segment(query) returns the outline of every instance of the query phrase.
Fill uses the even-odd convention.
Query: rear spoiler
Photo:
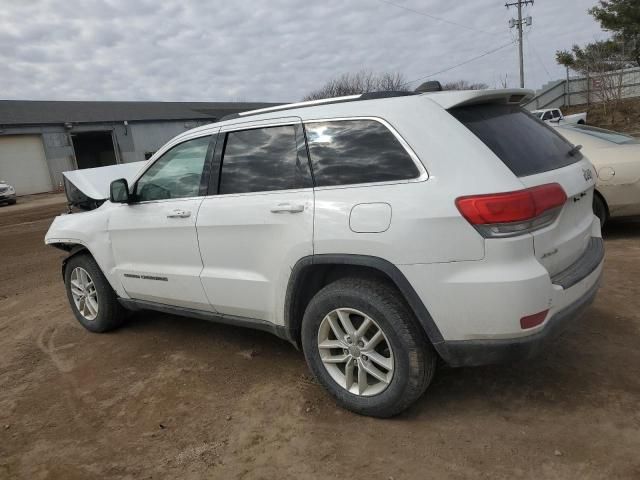
[[[535,93],[532,89],[516,89],[484,90],[449,91],[437,92],[423,94],[428,98],[446,109],[477,104],[495,103],[510,104],[521,104],[533,98]]]

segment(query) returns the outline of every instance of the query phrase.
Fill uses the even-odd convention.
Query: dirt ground
[[[43,246],[43,236],[54,215],[63,210],[61,196],[28,199],[21,208],[0,207],[0,478],[50,479],[121,478],[139,479],[192,478],[251,479],[294,478],[440,479],[485,478],[574,478],[587,479],[640,478],[640,222],[613,223],[605,234],[607,253],[604,287],[584,317],[538,359],[522,364],[470,369],[440,369],[425,396],[407,412],[391,420],[364,418],[340,409],[310,377],[301,353],[270,334],[155,313],[140,314],[116,333],[98,335],[87,332],[71,317],[59,271],[62,252]]]

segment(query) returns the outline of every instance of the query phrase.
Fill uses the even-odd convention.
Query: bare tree
[[[321,87],[311,92],[304,97],[304,101],[344,96],[377,91],[409,91],[406,80],[401,73],[383,73],[377,74],[370,71],[363,70],[355,73],[345,73],[329,81]]]
[[[459,80],[455,81],[449,82],[442,84],[442,90],[482,90],[490,88],[487,84],[480,82],[475,83],[464,80]]]
[[[507,89],[509,84],[508,79],[508,74],[504,74],[504,76],[500,75],[498,76],[497,87],[498,88],[500,88]]]

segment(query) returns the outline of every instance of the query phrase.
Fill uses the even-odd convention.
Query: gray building
[[[228,114],[275,105],[264,103],[210,102],[116,102],[80,101],[36,101],[0,100],[0,178],[14,185],[18,195],[48,192],[61,188],[63,171],[145,160],[172,137],[189,129],[218,120]]]

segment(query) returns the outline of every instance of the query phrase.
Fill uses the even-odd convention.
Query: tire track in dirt
[[[85,428],[90,427],[82,413],[86,405],[78,383],[72,373],[76,364],[71,360],[65,359],[58,353],[63,350],[68,350],[74,347],[76,343],[68,343],[59,347],[55,345],[55,338],[58,328],[54,325],[46,325],[40,331],[36,339],[36,344],[40,351],[45,354],[57,371],[58,375],[68,388],[63,388],[63,394],[65,398],[65,404],[71,413],[74,420],[80,426]]]

